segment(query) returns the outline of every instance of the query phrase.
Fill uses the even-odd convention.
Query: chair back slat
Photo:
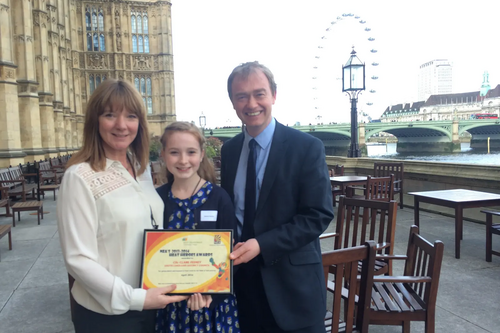
[[[329,175],[330,177],[337,176],[344,176],[344,166],[342,165],[337,164],[332,167],[334,168],[329,169]]]
[[[372,240],[385,246],[378,251],[381,254],[393,254],[395,235],[397,208],[397,203],[394,201],[387,202],[348,198],[341,196],[337,215],[336,230],[337,237],[335,238],[334,249],[338,249],[362,245],[367,241]],[[387,262],[388,267],[384,268],[384,272],[391,272],[391,261]]]
[[[390,176],[377,177],[367,176],[367,180],[365,188],[365,199],[370,200],[385,201],[389,201],[393,199],[394,185],[394,175],[388,175]]]
[[[437,295],[437,287],[439,282],[444,245],[441,241],[437,241],[433,244],[432,244],[418,234],[418,227],[413,226],[407,253],[408,258],[405,265],[404,276],[426,276],[432,278],[431,282],[425,283],[419,283],[418,287],[414,283],[413,288],[417,288],[415,291],[423,300],[427,304],[431,301],[435,302]]]
[[[2,182],[0,185],[4,187],[10,188],[14,186],[15,186],[15,184],[9,181],[12,181],[12,177],[10,172],[8,168],[4,169],[0,169],[0,179]]]
[[[20,167],[18,166],[16,167],[9,167],[8,169],[11,175],[11,179],[14,180],[19,180],[24,179],[22,171]]]
[[[327,285],[331,273],[334,276],[329,280],[334,284],[332,311],[332,319],[328,328],[328,332],[339,333],[339,327],[343,327],[343,332],[363,333],[368,332],[369,319],[368,314],[370,310],[371,291],[373,284],[373,278],[375,262],[375,242],[368,242],[363,245],[344,249],[330,251],[322,253],[322,261],[325,279]],[[359,285],[357,280],[358,274],[358,262],[362,262],[363,267],[360,276]],[[343,318],[346,322],[341,323],[341,313]]]
[[[383,162],[375,162],[374,165],[374,177],[386,177],[392,174],[394,175],[393,194],[399,193],[400,197],[399,196],[400,202],[400,207],[403,208],[403,200],[404,166],[403,162],[394,163],[396,162],[389,163]],[[394,199],[394,197],[391,198]]]

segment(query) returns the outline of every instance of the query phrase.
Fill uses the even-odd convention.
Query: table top
[[[25,202],[18,202],[14,204],[11,208],[27,208],[31,207],[35,208],[36,207],[40,207],[43,205],[43,201],[27,201]]]
[[[41,185],[40,188],[42,190],[46,190],[59,189],[59,184],[55,185]]]
[[[477,191],[464,189],[452,189],[450,190],[424,191],[420,192],[409,192],[408,195],[413,195],[417,197],[423,197],[442,200],[452,202],[468,202],[481,201],[496,200],[500,200],[500,194],[496,194],[492,193]]]
[[[339,183],[358,182],[366,181],[367,180],[367,176],[333,176],[335,177],[330,177],[330,181],[338,182]]]

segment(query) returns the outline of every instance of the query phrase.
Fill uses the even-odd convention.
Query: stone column
[[[62,101],[63,109],[64,125],[63,129],[64,133],[64,139],[66,151],[73,149],[72,144],[72,128],[70,119],[71,117],[71,110],[69,106],[69,81],[67,69],[66,52],[66,48],[60,47],[61,72],[62,76],[63,102]]]
[[[14,49],[12,43],[13,32],[11,29],[13,25],[12,18],[12,9],[10,6],[11,1],[7,0],[0,0],[0,105],[4,106],[0,111],[0,167],[6,167],[24,162],[24,156],[27,155],[21,151],[21,141],[19,117],[18,104],[18,89],[16,79],[16,70],[17,66],[13,63],[14,57]]]
[[[65,133],[63,115],[63,94],[61,84],[61,69],[59,49],[60,41],[57,24],[58,20],[57,8],[51,4],[47,4],[47,10],[50,22],[48,36],[49,36],[50,58],[51,67],[50,72],[51,89],[53,92],[54,121],[55,133],[55,139],[56,147],[59,152],[67,152],[64,136]]]
[[[159,128],[163,128],[167,125],[175,120],[175,103],[174,82],[173,59],[171,12],[171,3],[160,3],[158,9],[158,11],[154,10],[155,18],[152,23],[160,28],[157,33],[158,61],[160,74],[159,75],[159,102],[154,111],[154,113],[161,115],[163,120]],[[151,29],[155,34],[155,30]]]
[[[44,0],[38,0],[34,1],[33,18],[34,46],[35,54],[35,59],[36,79],[38,83],[38,88],[41,137],[41,142],[42,148],[46,153],[45,157],[53,157],[57,156],[57,150],[55,144],[54,114],[52,100],[53,102],[53,96],[50,85],[49,47],[47,26],[50,25],[50,18],[47,12]]]
[[[358,124],[359,140],[359,148],[361,152],[362,156],[367,156],[367,149],[365,135],[365,123],[360,123]]]
[[[26,18],[32,15],[31,1],[27,0],[14,1],[14,12],[12,16],[14,21],[14,43],[16,51],[16,60],[18,64],[17,76],[18,88],[18,97],[20,122],[21,144],[24,152],[28,155],[30,155],[27,159],[31,161],[43,159],[45,153],[42,148],[40,116],[38,97],[38,84],[36,80],[34,48],[32,35],[33,29],[32,20]]]
[[[64,134],[64,140],[66,151],[73,151],[72,140],[71,111],[70,105],[69,78],[67,60],[68,47],[70,47],[69,35],[65,4],[69,4],[69,1],[61,0],[57,0],[57,25],[60,44],[59,48],[60,68],[62,97],[64,124],[63,132]]]
[[[77,114],[75,118],[76,128],[77,133],[77,137],[78,147],[82,147],[83,143],[83,139],[84,121],[84,115]]]
[[[83,117],[84,112],[82,96],[83,92],[83,88],[80,77],[81,73],[80,68],[84,66],[83,62],[80,61],[80,54],[83,60],[84,41],[83,40],[83,31],[85,27],[85,23],[82,12],[82,4],[79,2],[74,3],[70,2],[70,9],[71,43],[72,49],[72,72],[73,94],[75,113],[74,122],[75,129],[73,135],[73,148],[78,149],[82,146],[83,128],[83,121],[79,120]],[[82,126],[80,126],[80,122],[81,122]]]
[[[461,150],[461,144],[459,136],[459,121],[458,119],[454,119],[452,125],[452,146],[451,148],[453,152],[460,152]]]
[[[72,145],[72,139],[73,135],[72,132],[71,115],[69,111],[69,108],[64,108],[63,117],[64,122],[63,126],[64,130],[64,138],[67,145],[66,147],[66,151],[71,151],[73,150]]]

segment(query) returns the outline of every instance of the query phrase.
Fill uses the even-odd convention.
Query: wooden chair
[[[394,188],[391,200],[394,200],[394,195],[399,192],[399,205],[402,210],[403,208],[403,190],[404,168],[404,163],[390,163],[374,162],[374,177],[383,177],[385,176],[394,175],[394,183],[393,181]]]
[[[64,166],[60,160],[59,158],[55,157],[54,158],[50,158],[49,160],[51,168],[57,171],[58,172],[64,172]]]
[[[22,201],[26,201],[27,195],[31,195],[34,200],[35,196],[35,190],[37,187],[37,183],[29,183],[27,177],[30,176],[36,177],[36,174],[24,174],[19,166],[15,167],[11,167],[6,169],[0,169],[0,186],[8,188],[8,197],[14,197],[20,196],[22,199]]]
[[[394,174],[386,177],[373,177],[368,174],[366,183],[364,187],[351,186],[347,188],[347,193],[349,193],[348,197],[349,196],[356,199],[360,199],[380,201],[389,201],[393,200],[394,182]],[[354,193],[356,189],[360,189],[364,191],[364,195],[355,195]]]
[[[329,169],[329,175],[330,177],[339,176],[344,176],[344,167],[343,165],[335,164],[332,169]],[[332,191],[333,207],[335,207],[337,202],[336,197],[342,194],[342,189],[338,186],[332,186]]]
[[[0,207],[5,207],[6,211],[6,213],[4,214],[0,214],[0,216],[4,216],[8,217],[12,216],[10,212],[10,200],[8,194],[8,190],[10,190],[6,187],[0,187]]]
[[[500,224],[492,224],[493,215],[500,216],[500,211],[482,210],[482,212],[486,214],[486,262],[492,262],[492,255],[500,256],[500,252],[492,250],[492,234],[500,235]]]
[[[73,155],[68,154],[66,155],[64,155],[60,156],[60,160],[63,167],[64,165],[64,168],[71,157]]]
[[[6,235],[8,235],[8,238],[9,250],[12,250],[12,238],[11,229],[11,225],[0,225],[0,239],[1,239]],[[0,257],[0,262],[1,260],[1,255]]]
[[[397,202],[393,201],[387,202],[348,198],[341,196],[337,213],[336,232],[332,235],[334,238],[334,250],[357,246],[363,244],[369,240],[375,241],[377,245],[376,249],[378,255],[393,255],[395,236],[397,209]],[[392,262],[382,256],[375,261],[375,275],[392,274]]]
[[[380,276],[374,277],[374,283],[372,293],[372,304],[369,316],[370,324],[381,325],[402,325],[402,333],[410,333],[410,321],[425,321],[425,333],[435,333],[435,317],[436,303],[444,246],[441,241],[435,241],[433,245],[418,234],[418,226],[411,227],[406,256],[399,256],[392,259],[406,258],[404,276]]]
[[[330,177],[337,176],[344,176],[344,166],[342,165],[337,164],[332,167],[334,168],[329,169],[329,173]]]
[[[40,182],[43,183],[60,184],[62,178],[64,173],[64,169],[52,169],[49,161],[40,161],[37,166],[37,167],[40,171]]]
[[[352,333],[363,333],[368,332],[369,319],[368,315],[370,307],[371,293],[373,282],[373,278],[375,255],[375,242],[368,242],[363,245],[350,248],[330,251],[322,253],[322,260],[325,279],[327,285],[332,284],[333,301],[332,308],[333,312],[327,311],[325,318],[326,331],[333,333],[341,332]],[[358,270],[358,262],[363,262],[359,285],[357,280]],[[341,310],[344,310],[342,318],[345,320],[341,321]],[[329,275],[333,275],[333,279],[329,279]],[[345,303],[342,307],[342,299]]]

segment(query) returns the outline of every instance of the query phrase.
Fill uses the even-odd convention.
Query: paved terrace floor
[[[56,205],[50,193],[44,200],[44,211],[48,213],[38,226],[36,217],[28,212],[21,212],[21,220],[12,231],[13,243],[13,250],[9,252],[7,236],[0,240],[0,333],[41,333],[74,332],[70,317],[67,278],[58,238],[55,210]],[[437,239],[441,240],[446,244],[437,304],[436,323],[436,332],[471,333],[500,332],[500,294],[497,289],[500,275],[500,257],[494,257],[492,263],[487,263],[484,258],[485,238],[484,225],[464,221],[464,236],[461,259],[454,259],[454,222],[452,218],[430,213],[421,212],[421,234],[432,243]],[[398,211],[395,254],[405,254],[409,229],[413,220],[413,211],[410,207]],[[401,332],[400,328],[387,326],[370,326],[370,333],[383,333]],[[425,332],[422,323],[412,323],[411,333]],[[0,217],[0,224],[12,224],[12,218]],[[324,240],[322,246],[325,251],[332,246],[331,240]],[[394,274],[402,273],[402,266],[395,265]],[[494,247],[500,248],[500,240],[494,241]],[[334,223],[328,229],[333,231]]]

